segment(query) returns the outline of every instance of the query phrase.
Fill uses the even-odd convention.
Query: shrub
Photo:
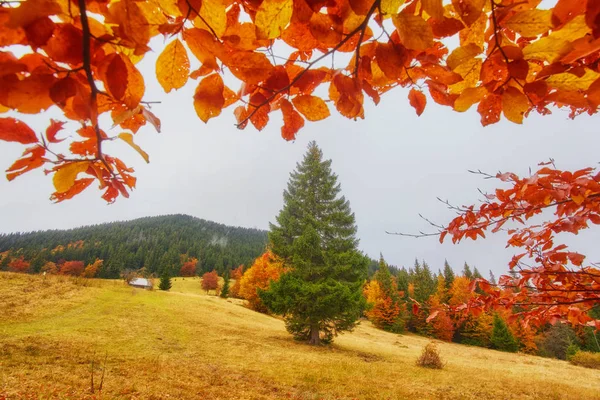
[[[566,360],[571,360],[573,356],[574,356],[580,351],[580,347],[576,344],[574,343],[572,343],[567,347],[566,352]]]
[[[573,355],[569,360],[571,364],[588,368],[596,369],[600,370],[600,353],[595,353],[580,351]]]
[[[431,342],[424,347],[420,356],[417,360],[416,364],[421,367],[435,369],[441,369],[446,365],[443,361],[440,356],[440,352],[438,348],[435,343]]]

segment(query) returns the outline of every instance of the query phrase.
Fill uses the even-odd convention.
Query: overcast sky
[[[551,156],[559,169],[576,169],[598,164],[598,117],[581,116],[571,121],[567,112],[558,110],[549,116],[532,115],[520,126],[505,121],[483,128],[474,109],[462,114],[429,101],[423,116],[417,117],[407,100],[408,90],[398,88],[384,95],[378,107],[365,99],[365,120],[353,121],[340,116],[332,107],[332,117],[317,123],[307,122],[294,142],[287,142],[280,137],[280,111],[273,112],[268,126],[260,133],[250,125],[243,131],[234,126],[233,106],[224,110],[221,116],[204,125],[195,114],[192,98],[197,82],[191,81],[180,91],[164,94],[153,75],[156,54],[151,54],[142,63],[147,89],[145,100],[163,101],[151,109],[162,119],[162,133],[158,134],[150,127],[142,128],[134,140],[151,155],[147,165],[133,150],[123,143],[107,143],[107,153],[121,157],[136,169],[137,187],[129,199],[119,198],[115,204],[107,205],[94,185],[72,200],[57,204],[50,203],[49,196],[53,190],[51,178],[38,169],[9,182],[0,178],[0,232],[27,231],[70,227],[163,214],[182,213],[230,225],[267,229],[282,206],[282,195],[290,173],[301,158],[309,141],[316,140],[326,157],[333,160],[332,168],[339,176],[343,194],[349,199],[356,216],[361,249],[376,259],[381,251],[390,264],[411,267],[415,258],[425,259],[436,272],[448,260],[455,270],[460,270],[464,262],[477,266],[486,277],[490,269],[497,275],[505,272],[513,250],[504,248],[507,237],[500,233],[487,239],[453,245],[449,241],[441,246],[436,238],[415,239],[388,235],[386,231],[416,232],[429,229],[419,213],[439,223],[448,222],[454,215],[435,199],[445,198],[458,205],[475,203],[480,198],[477,189],[492,189],[494,183],[468,173],[468,169],[480,169],[487,172],[510,171],[523,174]],[[587,233],[578,237],[573,248],[599,261],[597,234]],[[25,146],[0,141],[0,168],[5,171],[20,154]],[[55,111],[43,115],[22,117],[38,132],[44,130],[50,117],[60,117]]]

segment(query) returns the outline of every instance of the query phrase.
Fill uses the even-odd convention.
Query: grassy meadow
[[[600,371],[573,366],[566,362],[519,354],[512,354],[448,343],[439,344],[446,366],[442,371],[417,368],[415,361],[428,339],[413,335],[397,335],[381,331],[364,322],[353,332],[342,335],[331,346],[313,347],[293,341],[281,320],[248,310],[237,300],[219,298],[201,291],[198,278],[175,278],[171,292],[149,291],[129,288],[121,281],[75,279],[58,276],[37,276],[0,272],[0,399],[278,399],[282,398],[305,399],[600,399]],[[103,390],[98,391],[104,369]],[[91,390],[92,370],[95,390]]]

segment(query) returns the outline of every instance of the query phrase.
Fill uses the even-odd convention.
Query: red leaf
[[[65,123],[66,122],[62,122],[51,119],[51,123],[46,130],[46,137],[49,143],[57,143],[61,142],[66,139],[56,139],[56,136],[58,132],[62,129]]]
[[[33,130],[28,125],[21,121],[13,118],[0,118],[0,140],[15,142],[26,144],[36,143],[38,140]]]
[[[423,112],[425,108],[426,104],[426,98],[424,94],[420,91],[413,88],[409,93],[408,100],[409,98],[410,105],[414,108],[415,108],[417,115],[420,116]]]

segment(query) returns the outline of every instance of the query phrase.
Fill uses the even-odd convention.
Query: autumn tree
[[[83,277],[88,278],[94,278],[103,264],[103,260],[97,259],[96,258],[95,262],[86,266],[82,274]]]
[[[233,281],[234,279],[234,283],[231,286],[229,290],[229,296],[232,297],[237,298],[241,298],[240,291],[240,284],[243,273],[243,265],[238,266],[238,267],[231,271],[230,276]]]
[[[127,144],[148,163],[149,155],[135,143],[134,136],[148,123],[160,132],[160,120],[150,109],[153,100],[146,98],[146,82],[137,64],[150,50],[161,52],[156,63],[156,78],[165,92],[179,89],[192,80],[199,80],[192,100],[198,117],[205,123],[231,105],[238,128],[264,129],[275,112],[282,115],[281,137],[291,141],[306,123],[330,117],[330,106],[347,119],[365,118],[365,96],[377,104],[389,90],[407,90],[409,103],[420,116],[429,100],[462,113],[475,106],[484,127],[504,119],[519,124],[532,113],[547,115],[555,108],[568,109],[572,118],[584,113],[595,114],[600,104],[600,74],[599,70],[600,6],[597,0],[560,0],[555,3],[514,0],[411,0],[403,1],[339,0],[334,3],[312,0],[258,0],[252,3],[218,0],[207,2],[170,0],[146,2],[127,0],[108,2],[25,0],[0,2],[0,45],[2,52],[0,111],[11,110],[13,116],[0,118],[0,140],[25,144],[22,154],[5,172],[8,180],[42,167],[52,178],[55,190],[50,199],[57,202],[72,198],[96,182],[106,202],[113,202],[120,195],[127,197],[136,184],[132,167],[106,152],[108,142]],[[476,302],[483,308],[496,304],[523,306],[523,316],[537,323],[562,318],[577,324],[591,323],[600,330],[600,320],[593,321],[585,311],[598,301],[598,278],[600,270],[575,251],[567,251],[555,235],[577,232],[599,222],[599,178],[592,168],[569,172],[546,166],[526,178],[501,173],[495,176],[510,186],[486,197],[484,207],[458,207],[459,216],[437,234],[450,234],[455,242],[467,237],[475,239],[509,221],[521,226],[512,232],[509,245],[520,249],[510,266],[522,276],[518,280],[499,279],[499,286]],[[62,114],[58,120],[50,120],[45,132],[35,132],[22,119],[49,109]],[[541,224],[528,225],[531,218],[550,208],[554,216]],[[161,40],[151,40],[161,34],[169,41],[164,47],[152,49]]]
[[[263,313],[268,311],[259,295],[259,290],[264,290],[268,289],[271,282],[278,280],[283,272],[283,266],[280,260],[268,249],[266,252],[255,260],[253,264],[243,275],[239,280],[239,295],[248,301],[248,305],[252,309]]]
[[[79,276],[83,273],[85,266],[83,262],[81,261],[73,260],[75,261],[65,261],[60,267],[60,274],[65,275]]]
[[[42,273],[57,274],[58,274],[59,270],[58,266],[54,262],[50,261],[47,261],[43,266],[41,270]]]
[[[270,310],[285,317],[287,330],[298,340],[305,340],[312,344],[319,344],[322,340],[329,342],[340,332],[352,329],[363,310],[365,301],[362,295],[362,286],[367,275],[368,260],[357,248],[355,217],[351,211],[349,202],[340,194],[341,189],[336,176],[331,170],[331,160],[323,160],[322,150],[312,141],[302,161],[291,174],[287,188],[284,192],[284,206],[276,218],[276,223],[270,224],[269,238],[273,252],[289,270],[281,276],[279,281],[271,283],[269,290],[261,294],[261,299]]]
[[[197,259],[192,259],[183,263],[182,267],[180,269],[180,276],[187,277],[191,277],[195,275],[196,271],[196,269]]]
[[[207,295],[212,289],[216,292],[219,288],[219,277],[216,271],[215,270],[206,273],[202,275],[201,281],[201,285],[202,289],[206,291]]]
[[[26,272],[28,271],[30,267],[30,263],[26,261],[25,260],[23,256],[17,257],[19,258],[14,259],[8,263],[8,267],[10,271],[17,272]]]
[[[382,329],[394,332],[402,332],[404,329],[404,322],[403,317],[404,305],[400,301],[400,294],[398,290],[396,282],[390,272],[387,264],[381,254],[378,269],[373,278],[364,288],[364,292],[369,308],[365,315],[372,321],[374,325]]]

